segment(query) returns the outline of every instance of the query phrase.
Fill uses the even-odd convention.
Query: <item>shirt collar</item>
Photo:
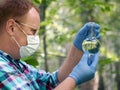
[[[8,59],[9,60],[14,60],[14,58],[12,56],[1,50],[0,51],[0,55],[1,55]]]

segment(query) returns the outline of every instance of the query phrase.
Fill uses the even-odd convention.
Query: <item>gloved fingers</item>
[[[95,53],[92,58],[93,60],[93,61],[91,65],[92,68],[93,66],[96,70],[98,64],[99,56],[99,52],[97,53]]]
[[[100,26],[100,25],[94,22],[89,22],[84,25],[88,26],[86,27],[91,29],[92,28],[98,30],[99,30]]]
[[[101,35],[99,34],[95,36],[97,37],[95,38],[100,39]]]
[[[89,33],[92,28],[93,28],[94,31],[95,29],[95,33],[97,31],[99,31],[100,25],[99,25],[94,22],[89,22],[85,24],[80,30],[81,34],[85,34],[84,35]]]
[[[80,29],[80,33],[77,34],[84,35],[85,35],[85,36],[89,34],[90,32],[89,33],[90,29],[88,22],[87,24],[86,24]]]
[[[89,22],[85,24],[80,30],[80,35],[89,35],[92,25],[94,22]],[[96,28],[96,27],[95,26],[95,28]]]
[[[100,28],[94,26],[94,31],[95,33],[99,33],[100,32]]]
[[[95,29],[99,31],[100,27],[100,25],[94,22],[94,29]]]
[[[91,29],[93,29],[93,31],[97,36],[99,34],[100,30],[100,25],[95,23],[96,22],[89,22],[86,24],[87,28],[89,28],[88,34],[92,33],[91,32]]]
[[[94,29],[94,34],[97,39],[100,39],[100,30],[98,29]]]

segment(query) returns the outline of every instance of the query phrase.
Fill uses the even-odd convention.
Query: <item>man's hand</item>
[[[91,27],[93,27],[93,31],[97,39],[101,38],[100,37],[99,30],[100,26],[94,22],[89,22],[87,23],[80,29],[75,38],[73,42],[74,46],[78,49],[82,51],[83,51],[82,48],[82,43],[84,39],[85,39],[90,35],[91,31]]]
[[[85,24],[80,30],[77,34],[77,35],[74,41],[73,40],[73,44],[70,51],[69,52],[67,57],[65,61],[62,65],[59,70],[58,77],[58,79],[61,83],[65,78],[69,77],[68,76],[71,72],[75,66],[79,61],[79,59],[80,61],[83,54],[82,48],[82,44],[83,40],[87,38],[89,35],[91,31],[91,27],[93,27],[93,30],[95,35],[97,39],[100,38],[99,29],[100,26],[97,24],[93,22],[89,22]],[[91,63],[91,62],[92,61],[88,62]],[[93,25],[94,23],[94,27]]]
[[[92,79],[94,77],[96,70],[98,62],[98,58],[99,54],[97,53],[91,56],[90,57],[88,52],[85,52],[82,58],[78,64],[73,68],[73,70],[69,75],[69,77],[71,77],[76,81],[76,85],[78,85]],[[92,60],[91,65],[89,62],[88,64],[89,60]]]

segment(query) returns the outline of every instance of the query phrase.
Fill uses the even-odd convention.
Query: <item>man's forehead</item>
[[[26,20],[24,21],[25,23],[37,28],[41,27],[40,26],[40,18],[39,13],[34,9],[36,8],[31,8],[24,18],[22,18]]]

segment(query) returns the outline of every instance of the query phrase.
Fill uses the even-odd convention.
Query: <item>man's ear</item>
[[[6,31],[10,36],[14,35],[15,27],[15,23],[14,19],[9,19],[8,21],[7,19],[6,26]]]

